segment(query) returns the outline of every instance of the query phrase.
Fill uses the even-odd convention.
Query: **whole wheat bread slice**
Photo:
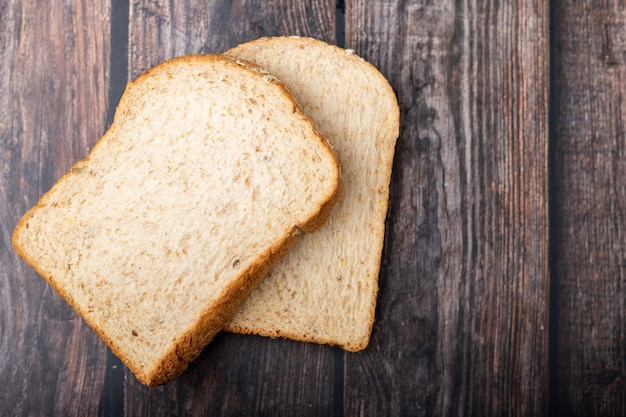
[[[242,305],[225,329],[232,332],[249,333],[273,337],[281,336],[297,340],[336,345],[350,351],[359,351],[368,345],[374,320],[390,178],[395,145],[399,132],[399,110],[396,97],[388,82],[377,69],[351,52],[313,39],[293,37],[263,38],[228,50],[227,55],[256,63],[283,81],[323,135],[329,140],[342,165],[342,198],[333,211],[328,222],[316,234],[305,236],[269,274]]]
[[[315,231],[325,220],[338,197],[339,171],[335,155],[280,82],[256,66],[218,55],[192,55],[171,60],[157,66],[129,84],[119,104],[113,124],[84,161],[79,162],[21,219],[12,236],[15,249],[85,320],[142,382],[150,386],[166,383],[181,373],[222,327],[257,282],[299,236],[300,230]]]

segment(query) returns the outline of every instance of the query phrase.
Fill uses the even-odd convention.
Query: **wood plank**
[[[346,356],[345,415],[542,415],[548,411],[548,299],[549,295],[548,184],[548,121],[549,27],[547,2],[537,0],[504,2],[470,0],[461,2],[448,0],[434,2],[346,0],[346,45],[377,66],[390,80],[397,93],[401,109],[401,134],[396,151],[376,321],[370,347],[362,353]]]
[[[130,415],[178,414],[191,415],[316,415],[327,416],[333,414],[342,393],[335,392],[335,379],[336,363],[341,365],[341,353],[330,347],[250,336],[220,334],[182,376],[164,387],[148,388],[141,386],[128,371],[125,383],[125,414]],[[335,35],[335,5],[333,1],[280,2],[274,4],[262,1],[244,2],[202,2],[198,1],[158,2],[139,0],[131,2],[130,16],[129,77],[133,78],[165,59],[189,53],[220,53],[237,44],[260,36],[285,35],[306,35],[332,41]]]
[[[280,1],[275,3],[263,1],[207,2],[188,0],[177,2],[157,2],[146,0],[135,0],[131,2],[130,49],[129,76],[132,80],[148,69],[165,60],[176,56],[193,53],[220,53],[240,43],[263,36],[289,35],[312,36],[322,40],[335,41],[335,2],[328,0],[310,0],[299,2]]]
[[[334,349],[328,347],[283,340],[274,340],[251,336],[227,334],[219,334],[184,374],[168,385],[155,388],[143,387],[129,374],[125,383],[125,415],[179,415],[204,416],[208,415],[237,416],[251,415],[326,416],[335,414],[337,394],[334,390],[335,373],[333,358]]]
[[[626,139],[625,135],[626,103],[626,12],[622,1],[580,2],[557,0],[554,4],[553,21],[554,75],[553,98],[555,194],[553,212],[555,299],[557,331],[552,398],[552,408],[555,414],[589,416],[626,416],[626,248]]]
[[[2,310],[0,317],[0,378],[3,387],[0,391],[0,415],[93,415],[98,411],[107,364],[107,349],[92,331],[33,270],[17,257],[11,246],[11,233],[20,217],[76,161],[85,156],[88,150],[105,130],[108,94],[109,58],[109,1],[51,1],[44,6],[34,1],[7,0],[0,2],[0,202],[0,303]]]

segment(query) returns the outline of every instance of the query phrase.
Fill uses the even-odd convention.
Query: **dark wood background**
[[[626,416],[626,4],[617,0],[424,0],[268,1],[62,0],[58,1],[0,0],[0,414],[4,416],[85,415],[116,416],[196,415],[365,416]],[[9,238],[18,219],[73,163],[85,156],[110,123],[126,82],[162,60],[181,54],[219,52],[256,37],[285,34],[312,36],[353,49],[387,75],[398,97],[402,115],[393,173],[376,321],[370,346],[361,353],[347,353],[332,347],[221,333],[182,377],[165,387],[149,388],[140,385],[77,315],[13,252]]]

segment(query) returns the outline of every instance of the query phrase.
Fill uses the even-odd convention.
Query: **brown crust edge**
[[[259,257],[259,261],[243,271],[239,278],[228,286],[215,304],[206,308],[196,323],[180,337],[170,350],[152,370],[146,372],[139,369],[121,353],[115,344],[97,324],[90,321],[74,300],[54,278],[53,276],[38,266],[36,261],[21,247],[19,235],[34,212],[42,208],[61,182],[71,175],[75,168],[81,168],[89,162],[90,156],[117,128],[116,121],[127,107],[126,101],[129,90],[157,71],[180,62],[189,62],[199,60],[218,60],[244,69],[258,77],[268,76],[267,71],[249,62],[239,62],[227,56],[218,54],[206,55],[195,54],[183,56],[167,60],[145,72],[136,79],[129,82],[115,112],[113,123],[98,141],[87,156],[73,165],[68,172],[58,179],[48,191],[41,196],[36,205],[31,208],[21,217],[12,233],[12,244],[17,254],[39,274],[83,319],[105,343],[111,350],[133,373],[140,382],[147,386],[156,386],[166,384],[184,372],[190,362],[194,360],[229,320],[251,291],[269,271],[274,264],[284,256],[297,240],[301,230],[311,232],[317,230],[328,218],[332,209],[340,198],[341,186],[339,161],[328,142],[318,131],[311,120],[303,112],[285,85],[274,77],[265,79],[281,89],[284,97],[292,102],[294,108],[301,118],[309,123],[323,148],[333,161],[335,185],[328,195],[323,197],[319,206],[311,211],[311,215],[293,228],[282,240]]]

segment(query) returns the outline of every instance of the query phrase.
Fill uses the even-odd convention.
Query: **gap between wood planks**
[[[118,103],[125,90],[128,80],[128,54],[129,32],[129,16],[130,0],[111,0],[110,35],[110,51],[109,70],[110,80],[108,96],[107,121],[107,130],[112,123]],[[105,380],[105,388],[102,393],[98,412],[98,416],[124,416],[124,364],[113,354],[111,350],[107,348],[107,366]]]
[[[334,374],[333,397],[333,414],[337,417],[343,417],[344,415],[345,403],[344,405],[345,397],[344,383],[345,377],[345,352],[339,348],[335,348],[334,357]],[[345,49],[345,0],[336,0],[336,19],[335,23],[336,27],[336,44]]]
[[[549,32],[548,48],[549,52],[548,109],[548,228],[548,263],[549,279],[548,340],[548,416],[559,416],[559,407],[557,395],[559,386],[558,375],[558,364],[559,348],[558,344],[559,300],[558,294],[559,284],[556,272],[556,252],[559,221],[555,189],[556,183],[555,179],[556,172],[555,163],[556,119],[559,105],[556,101],[556,90],[554,81],[556,76],[556,54],[555,41],[552,35],[557,24],[555,1],[549,1]]]

